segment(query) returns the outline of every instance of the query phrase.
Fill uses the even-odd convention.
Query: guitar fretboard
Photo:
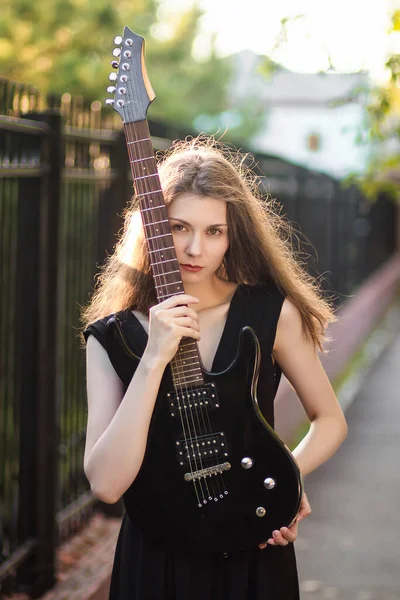
[[[147,120],[124,124],[125,134],[131,168],[136,194],[139,199],[142,220],[158,302],[162,301],[172,296],[184,293],[179,264],[177,259],[167,212],[162,191]],[[204,380],[199,352],[195,340],[188,338],[182,338],[178,351],[171,363],[173,378],[175,387],[196,387],[204,385]]]

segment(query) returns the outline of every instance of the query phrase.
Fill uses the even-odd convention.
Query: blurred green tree
[[[384,192],[390,195],[395,200],[400,201],[400,190],[399,186],[400,178],[400,54],[393,54],[388,57],[385,66],[390,74],[387,84],[376,87],[369,92],[370,98],[367,107],[366,121],[370,134],[370,142],[373,149],[366,173],[356,176],[350,176],[345,183],[356,183],[370,199],[375,200],[380,192]],[[392,15],[391,26],[388,35],[400,33],[400,9],[396,9]]]
[[[229,60],[217,57],[212,37],[208,42],[202,59],[197,61],[192,52],[202,12],[195,4],[182,13],[166,14],[162,0],[121,0],[117,3],[111,3],[107,0],[37,0],[33,2],[26,0],[0,0],[0,74],[7,78],[33,85],[44,92],[69,93],[74,96],[82,96],[87,100],[103,99],[108,81],[113,40],[127,24],[137,33],[146,39],[146,60],[149,76],[157,97],[149,112],[149,118],[175,123],[194,130],[196,117],[200,114],[216,117],[230,109],[228,95],[231,68]],[[247,106],[239,110],[240,118],[230,124],[226,140],[240,139],[244,141],[257,128],[261,111],[249,111]],[[206,133],[215,133],[219,127]]]

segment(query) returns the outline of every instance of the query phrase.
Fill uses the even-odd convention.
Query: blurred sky
[[[201,23],[201,31],[195,45],[195,52],[199,57],[207,51],[210,32],[216,32],[218,54],[225,55],[247,48],[259,54],[266,54],[289,69],[296,71],[311,72],[329,69],[329,56],[337,72],[349,72],[367,69],[375,81],[385,80],[384,63],[388,52],[400,52],[400,32],[388,36],[390,21],[389,16],[396,8],[400,8],[400,0],[206,0],[197,0],[198,4],[206,11]],[[162,0],[161,16],[162,24],[157,31],[161,35],[168,35],[168,23],[180,10],[190,8],[192,0]],[[277,44],[281,30],[281,18],[293,17],[287,27],[287,41]]]

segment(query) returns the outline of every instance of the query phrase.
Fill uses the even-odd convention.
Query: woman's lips
[[[203,269],[203,267],[194,265],[184,264],[179,265],[186,270],[189,271],[193,272],[197,272]]]

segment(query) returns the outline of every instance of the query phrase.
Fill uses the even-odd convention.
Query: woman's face
[[[178,260],[181,270],[183,283],[193,283],[207,280],[212,278],[220,265],[229,246],[226,207],[226,201],[216,198],[199,196],[193,193],[186,192],[180,194],[168,207],[168,213]]]

